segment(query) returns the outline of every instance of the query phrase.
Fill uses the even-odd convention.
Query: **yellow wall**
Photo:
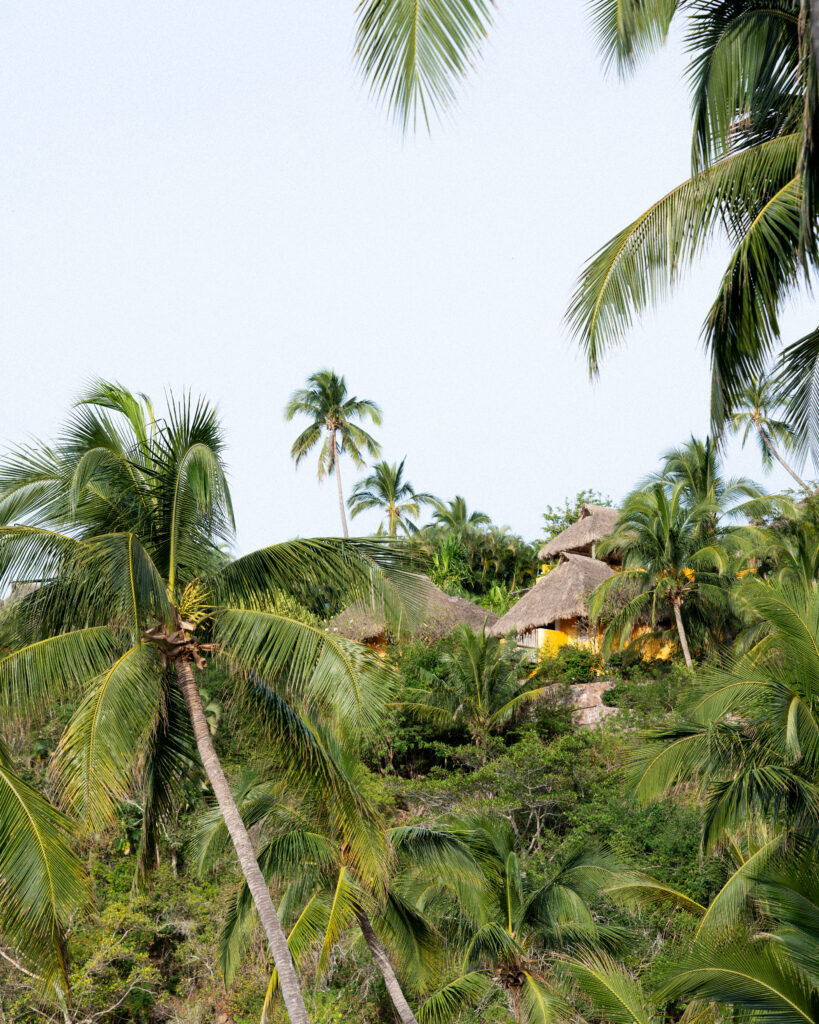
[[[552,657],[564,646],[570,644],[599,651],[602,645],[602,631],[593,631],[588,638],[578,639],[577,630],[577,618],[558,620],[554,629],[539,628],[537,632],[537,645],[544,656]],[[672,646],[655,640],[650,640],[643,647],[642,656],[643,660],[668,659],[672,653]],[[634,639],[650,630],[645,626],[635,627],[632,637]]]

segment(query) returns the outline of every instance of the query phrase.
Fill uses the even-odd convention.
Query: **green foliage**
[[[543,544],[548,542],[579,519],[582,505],[588,504],[611,507],[612,503],[611,499],[592,489],[585,489],[578,492],[573,499],[567,497],[562,505],[555,506],[547,505],[546,510],[542,515],[544,522],[544,529]]]

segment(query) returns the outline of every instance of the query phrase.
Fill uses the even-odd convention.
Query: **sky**
[[[318,483],[313,460],[295,470],[288,451],[301,426],[282,420],[287,396],[322,366],[344,374],[351,392],[381,404],[385,421],[377,433],[389,462],[406,457],[406,474],[416,487],[450,499],[455,494],[531,539],[541,532],[541,512],[585,487],[619,498],[656,466],[660,452],[708,429],[708,369],[698,334],[727,258],[717,247],[669,302],[640,322],[591,383],[581,356],[561,323],[580,266],[600,245],[689,173],[690,123],[682,44],[677,34],[626,83],[602,72],[585,5],[498,0],[497,18],[480,60],[447,120],[405,138],[363,86],[353,62],[355,3],[142,0],[138,3],[6,1],[0,16],[0,234],[0,337],[3,343],[0,446],[56,435],[72,401],[91,377],[110,378],[160,399],[165,391],[203,393],[218,405],[225,424],[239,552],[289,537],[339,534],[335,486]],[[783,316],[783,337],[793,340],[816,325],[808,301],[798,300]],[[756,448],[729,446],[727,472],[763,478]],[[772,491],[789,484],[783,472],[763,479]],[[354,520],[354,533],[373,530],[372,515]],[[341,466],[348,491],[357,474],[348,461]]]

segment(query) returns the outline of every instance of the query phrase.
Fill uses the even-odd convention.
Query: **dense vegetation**
[[[644,1021],[719,1002],[783,1020],[814,1020],[817,736],[819,518],[814,497],[766,496],[753,482],[726,477],[715,444],[693,440],[664,456],[658,469],[625,498],[613,535],[599,547],[625,566],[593,594],[591,608],[605,634],[601,649],[570,647],[535,660],[512,642],[462,625],[437,641],[412,636],[420,564],[447,590],[508,606],[538,571],[536,551],[456,499],[402,496],[400,517],[408,528],[371,541],[289,541],[234,560],[224,552],[233,521],[219,423],[205,402],[174,401],[160,419],[148,400],[101,381],[76,404],[58,443],[12,451],[2,465],[2,573],[13,594],[1,615],[0,691],[5,707],[0,768],[0,1019],[84,1021],[440,1021],[589,1019]],[[372,601],[397,624],[382,656],[325,630],[321,623],[352,600]],[[594,731],[573,723],[571,687],[605,679],[610,716]],[[544,515],[546,537],[574,521],[589,492]],[[350,507],[399,472],[383,463],[350,497]],[[648,641],[664,643],[672,657],[650,660]],[[446,552],[457,552],[462,571],[444,573]],[[431,523],[416,526],[422,504],[431,506]]]
[[[419,638],[422,569],[443,589],[503,614],[539,575],[537,548],[466,504],[415,490],[399,462],[376,461],[345,502],[339,460],[378,459],[381,447],[360,421],[381,422],[378,404],[349,395],[344,377],[322,369],[292,396],[285,415],[309,417],[291,452],[297,463],[319,446],[319,476],[335,476],[343,540],[288,541],[236,558],[221,425],[208,402],[182,398],[158,416],[148,398],[100,381],[74,406],[59,440],[10,450],[0,463],[0,662],[0,1014],[6,1022],[305,1021],[602,1021],[620,1024],[731,1019],[783,1024],[819,1022],[819,510],[800,460],[819,434],[815,396],[817,332],[791,345],[768,377],[783,302],[816,268],[817,34],[807,2],[600,0],[593,8],[604,57],[626,71],[664,39],[673,18],[688,16],[694,107],[693,176],[604,246],[585,269],[567,317],[596,373],[602,353],[721,231],[733,249],[703,332],[713,362],[712,427],[758,438],[765,463],[780,462],[799,491],[773,497],[725,473],[716,439],[690,439],[624,498],[614,532],[596,550],[619,567],[589,599],[602,644],[533,657],[506,639],[461,626],[434,644]],[[484,0],[435,0],[432,4],[364,3],[359,10],[358,53],[366,76],[404,123],[446,102],[476,53],[492,12]],[[325,628],[332,615],[356,601],[385,616],[392,641],[378,654]],[[610,716],[594,731],[575,726],[571,687],[607,679]],[[374,539],[348,540],[347,505],[353,517],[379,509],[383,524]],[[571,522],[587,493],[544,512],[547,539]]]

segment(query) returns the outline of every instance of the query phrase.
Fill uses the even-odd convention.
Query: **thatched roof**
[[[587,598],[600,583],[614,575],[614,571],[604,562],[581,555],[564,552],[557,565],[513,606],[508,613],[496,622],[491,631],[494,635],[501,636],[511,632],[522,634],[536,628],[543,628],[560,619],[567,619],[588,615]]]
[[[498,621],[498,616],[464,598],[447,595],[424,576],[421,585],[424,599],[419,621],[411,633],[432,639],[439,639],[447,635],[460,623],[465,623],[476,632],[486,624],[487,630]],[[386,616],[357,602],[338,615],[327,624],[328,629],[350,639],[362,642],[371,642],[385,637],[388,631]]]
[[[577,521],[568,527],[542,547],[538,554],[538,558],[543,561],[551,559],[564,552],[574,552],[582,554],[591,554],[591,546],[612,533],[619,514],[618,509],[595,505],[583,504]]]

